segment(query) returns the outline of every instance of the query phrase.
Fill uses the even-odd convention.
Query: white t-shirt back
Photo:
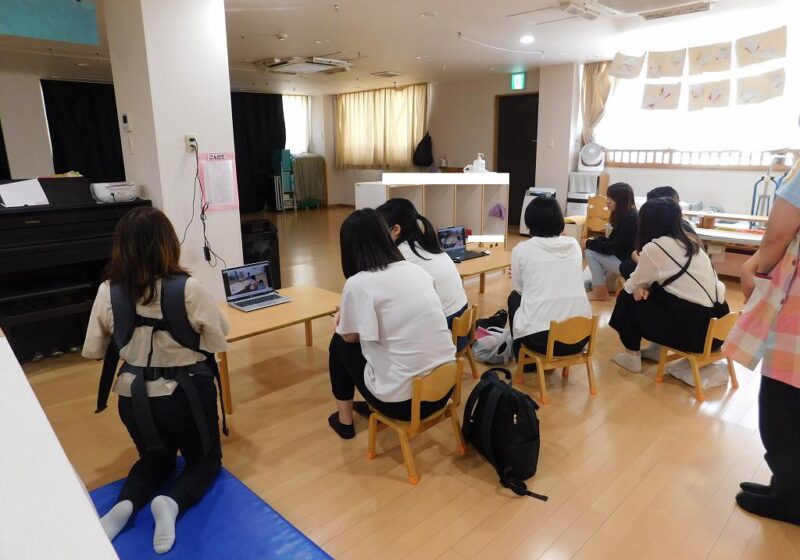
[[[349,278],[344,285],[337,334],[359,334],[362,352],[367,362],[364,370],[365,384],[375,397],[385,402],[401,402],[411,398],[411,384],[414,377],[431,371],[439,365],[455,359],[455,348],[431,276],[417,265],[404,261],[390,264],[384,271],[361,272]]]
[[[426,251],[418,245],[414,247],[423,258],[413,252],[408,242],[404,242],[397,246],[406,260],[421,267],[433,277],[435,290],[440,299],[445,316],[453,315],[467,305],[467,297],[462,282],[455,264],[451,258],[445,253],[434,254]]]

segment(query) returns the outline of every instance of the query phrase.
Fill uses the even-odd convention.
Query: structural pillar
[[[191,220],[182,249],[182,265],[203,282],[219,301],[225,298],[220,271],[224,266],[221,260],[214,268],[204,260],[199,187],[194,202],[196,165],[195,155],[186,149],[186,135],[196,136],[201,153],[234,152],[224,0],[106,0],[104,7],[118,113],[128,115],[128,131],[121,123],[120,130],[127,179],[141,185],[145,196],[166,213],[181,238]],[[242,264],[242,245],[238,209],[207,213],[206,234],[212,248],[224,261],[228,267]]]

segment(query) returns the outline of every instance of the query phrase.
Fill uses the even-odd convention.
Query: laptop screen
[[[227,300],[232,301],[250,296],[267,293],[272,291],[268,261],[265,261],[227,269],[222,271],[223,281]]]
[[[466,243],[466,235],[464,227],[452,227],[437,230],[440,245],[446,252],[457,251],[465,249]]]

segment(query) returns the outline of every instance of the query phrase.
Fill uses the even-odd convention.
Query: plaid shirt
[[[753,371],[763,358],[761,374],[800,389],[800,281],[796,281],[800,275],[797,256],[800,251],[800,231],[790,244],[782,260],[771,273],[771,279],[756,279],[756,287],[738,322],[729,335],[723,347],[723,353]],[[799,161],[784,181],[778,195],[794,205],[800,207],[800,165]]]

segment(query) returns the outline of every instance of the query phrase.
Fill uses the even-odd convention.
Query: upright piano
[[[91,195],[89,184],[85,178],[55,178],[39,180],[49,201],[49,205],[0,208],[0,325],[20,363],[40,357],[78,350],[84,339],[90,311],[105,266],[111,254],[114,230],[121,216],[135,207],[151,205],[150,201],[138,199],[133,201],[110,204],[96,202]]]

